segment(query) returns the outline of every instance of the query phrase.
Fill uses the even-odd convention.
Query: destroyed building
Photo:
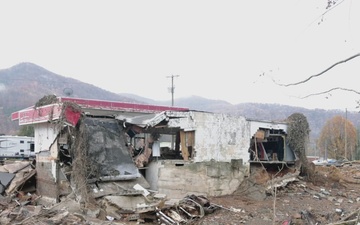
[[[286,143],[286,123],[267,121],[250,120],[242,116],[205,112],[183,108],[76,98],[58,97],[43,103],[12,113],[12,119],[18,121],[20,125],[33,125],[35,130],[36,177],[38,195],[51,202],[59,202],[62,197],[74,192],[82,198],[90,191],[93,197],[107,196],[109,201],[117,194],[126,195],[134,187],[164,194],[173,198],[181,198],[189,194],[216,196],[232,194],[250,172],[251,165],[259,164],[264,165],[294,164],[296,156]]]

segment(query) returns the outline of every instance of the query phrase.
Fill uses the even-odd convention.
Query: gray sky
[[[210,0],[198,1],[122,1],[118,0],[96,1],[89,0],[67,1],[17,1],[0,1],[0,69],[4,69],[22,62],[34,63],[60,75],[76,79],[116,93],[131,93],[158,100],[171,100],[171,95],[167,88],[171,85],[171,79],[167,76],[180,75],[174,79],[175,86],[175,98],[197,95],[207,98],[224,100],[234,104],[244,102],[276,103],[311,108],[354,110],[360,95],[351,92],[335,91],[330,94],[320,95],[303,99],[301,97],[327,90],[334,87],[341,87],[360,90],[357,80],[360,70],[360,57],[336,67],[325,74],[301,85],[289,87],[282,87],[275,84],[272,79],[280,83],[290,83],[299,81],[324,70],[333,64],[360,52],[360,2],[351,0],[338,0],[336,6],[326,12],[327,0],[311,1],[290,0],[214,1]]]

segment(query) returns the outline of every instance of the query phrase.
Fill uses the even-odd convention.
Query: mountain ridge
[[[129,93],[114,93],[95,86],[72,78],[59,75],[33,63],[25,62],[11,67],[7,69],[0,69],[0,133],[15,134],[19,129],[18,124],[10,119],[11,113],[28,107],[33,105],[41,98],[46,95],[53,94],[60,97],[67,96],[81,98],[137,103],[157,105],[165,105],[169,106],[173,103],[170,101],[159,101]],[[320,132],[326,121],[336,115],[345,115],[345,111],[339,110],[309,109],[279,104],[261,103],[246,103],[232,104],[223,100],[215,100],[193,95],[189,97],[174,99],[175,106],[188,108],[192,110],[206,111],[217,113],[224,113],[244,116],[249,119],[275,121],[284,120],[293,113],[303,113],[308,119],[311,131],[311,136],[314,141],[319,136]],[[360,119],[359,113],[355,112],[347,112],[347,118],[357,126]],[[66,89],[71,91],[63,91]]]

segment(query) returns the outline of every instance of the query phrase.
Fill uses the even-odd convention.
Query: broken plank
[[[181,148],[182,156],[185,161],[188,161],[189,159],[189,154],[186,144],[186,133],[184,131],[180,131],[180,138]]]

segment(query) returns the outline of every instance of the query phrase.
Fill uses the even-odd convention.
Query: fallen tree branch
[[[342,219],[341,221],[345,221],[356,215],[358,215],[358,214],[360,211],[360,209],[358,209],[354,211],[347,216]]]
[[[324,94],[329,93],[333,91],[338,90],[353,92],[360,95],[360,92],[357,91],[352,89],[345,88],[339,87],[334,87],[336,88],[332,88],[326,91],[315,93],[307,95],[308,96],[301,97],[301,99],[307,98],[313,96]]]
[[[340,64],[345,63],[355,58],[360,56],[360,53],[358,53],[344,60],[337,62],[329,67],[323,71],[317,74],[311,76],[304,80],[298,82],[287,84],[281,84],[277,83],[274,79],[273,82],[280,86],[285,86],[285,87],[298,85],[307,82],[313,78],[317,77],[322,75],[336,66]]]
[[[339,221],[334,223],[326,224],[329,225],[357,225],[359,220],[359,217],[360,209],[358,209],[354,211]],[[353,217],[356,216],[356,219],[348,220]]]
[[[326,11],[323,13],[312,22],[309,26],[319,19],[323,17],[326,14],[338,6],[345,1],[343,0],[339,2],[340,3],[335,2],[331,5],[332,4],[328,4],[327,8],[326,6]],[[321,21],[322,23],[323,19],[321,19]],[[320,23],[320,22],[318,23],[319,25]]]

